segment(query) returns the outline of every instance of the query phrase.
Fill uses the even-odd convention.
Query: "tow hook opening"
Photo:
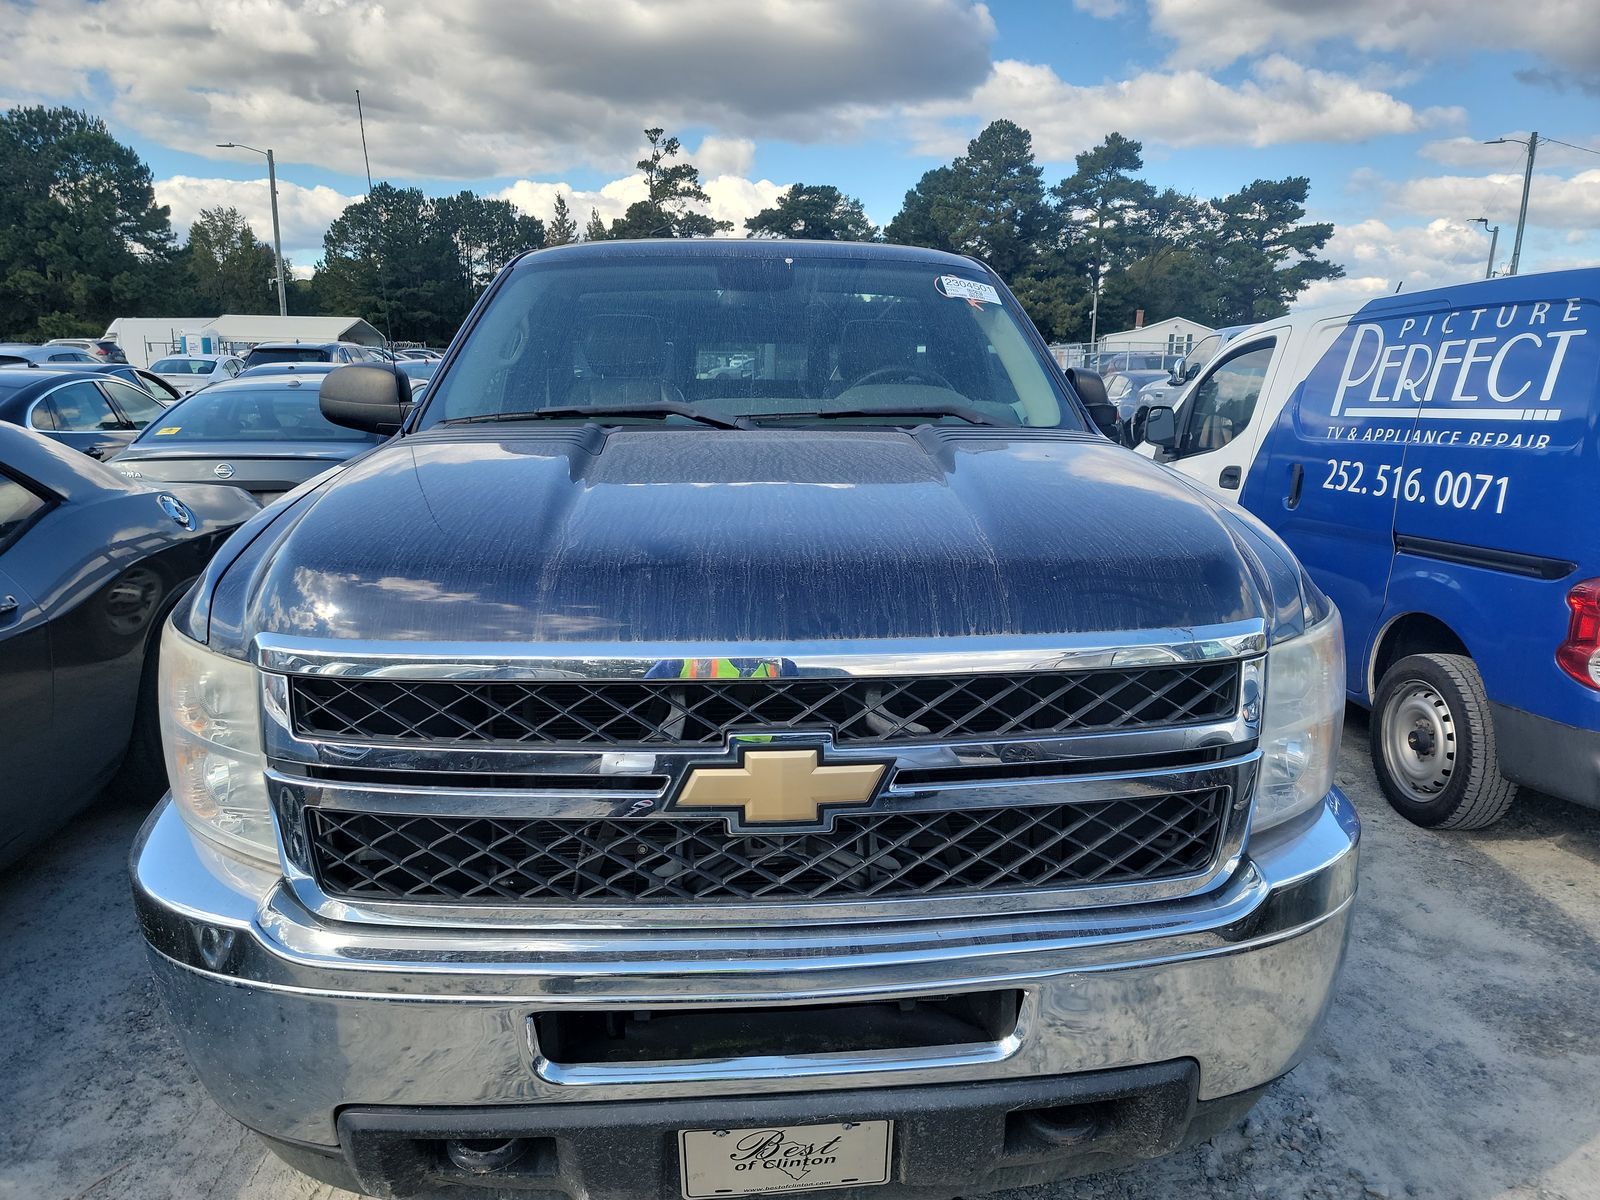
[[[529,1148],[527,1139],[519,1138],[501,1139],[450,1139],[444,1144],[445,1153],[450,1162],[463,1170],[476,1174],[490,1174],[504,1170],[517,1162]]]

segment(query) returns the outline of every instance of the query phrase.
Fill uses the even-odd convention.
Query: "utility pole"
[[[269,177],[269,195],[273,227],[277,290],[280,316],[287,316],[285,272],[282,252],[274,153],[271,149],[264,150],[237,143],[220,143],[217,148],[238,148],[266,156]]]
[[[1539,136],[1536,131],[1531,133],[1528,142],[1522,195],[1512,257],[1509,270],[1510,275],[1515,276],[1518,272],[1531,185],[1531,179]]]

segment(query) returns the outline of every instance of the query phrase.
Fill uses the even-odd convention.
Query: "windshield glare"
[[[184,358],[166,358],[158,361],[151,366],[150,370],[157,374],[188,375],[208,375],[212,373],[216,364],[208,360]]]
[[[381,440],[378,435],[334,425],[321,415],[317,388],[300,385],[277,388],[253,387],[232,388],[221,384],[199,392],[171,408],[137,440],[150,445],[206,441],[296,442],[301,441],[373,442]]]
[[[956,273],[935,264],[867,259],[707,256],[694,258],[643,255],[615,260],[532,261],[503,283],[432,396],[420,424],[568,406],[603,409],[683,403],[725,419],[849,410],[906,410],[908,415],[957,406],[998,425],[1084,429],[1011,311],[990,299],[963,299],[961,283],[982,285],[975,295],[993,294],[977,267]]]

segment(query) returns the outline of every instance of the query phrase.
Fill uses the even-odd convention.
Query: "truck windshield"
[[[431,397],[420,425],[531,413],[578,421],[591,408],[599,420],[627,420],[625,409],[685,405],[710,417],[773,426],[828,418],[830,425],[937,422],[1083,430],[1082,418],[982,271],[897,260],[756,256],[709,252],[703,256],[666,255],[530,260],[500,287]],[[688,418],[656,412],[652,426],[693,424]]]

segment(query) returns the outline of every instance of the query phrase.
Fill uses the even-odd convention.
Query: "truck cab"
[[[1222,500],[1242,505],[1280,535],[1340,609],[1345,623],[1349,698],[1373,709],[1372,752],[1381,784],[1395,808],[1422,825],[1476,829],[1499,819],[1523,784],[1590,806],[1600,804],[1600,532],[1584,503],[1600,473],[1595,431],[1600,362],[1595,333],[1600,272],[1574,271],[1484,281],[1286,317],[1240,334],[1200,376],[1174,414],[1153,410],[1149,425],[1162,442],[1141,448]]]
[[[389,440],[280,499],[229,542],[164,632],[160,697],[172,791],[140,834],[132,877],[152,963],[190,1059],[217,1102],[304,1172],[388,1197],[442,1187],[689,1199],[824,1189],[882,1199],[967,1195],[1094,1171],[1169,1151],[1220,1131],[1305,1053],[1328,1003],[1350,925],[1359,823],[1332,776],[1344,704],[1339,613],[1273,534],[1100,433],[1093,376],[1063,376],[1003,282],[975,259],[884,245],[711,240],[580,244],[520,257],[486,290],[420,405],[389,366],[342,366],[321,384],[324,415]]]

